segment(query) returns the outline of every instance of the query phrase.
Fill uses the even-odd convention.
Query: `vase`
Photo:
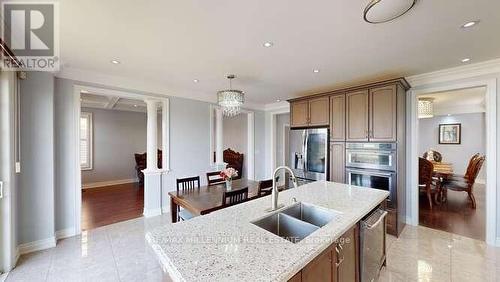
[[[226,183],[226,190],[230,191],[232,188],[232,179],[227,179],[225,183]]]

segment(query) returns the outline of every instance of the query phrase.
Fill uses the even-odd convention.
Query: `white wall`
[[[285,149],[283,141],[284,141],[284,134],[286,134],[284,131],[284,125],[289,125],[290,121],[290,114],[288,113],[284,113],[286,114],[282,114],[276,115],[276,128],[275,126],[276,132],[276,158],[277,166],[285,165],[284,153],[288,155],[288,152],[284,152]]]
[[[248,119],[247,114],[242,113],[234,117],[223,117],[223,148],[224,150],[229,148],[240,153],[244,154],[244,161],[243,172],[238,173],[242,173],[242,177],[246,177],[248,169],[247,144],[248,129],[247,121]]]
[[[460,114],[448,116],[436,116],[432,118],[419,119],[418,138],[418,149],[420,157],[431,148],[441,153],[443,157],[443,162],[448,162],[452,163],[455,173],[464,175],[470,157],[476,153],[485,154],[486,146],[485,113],[471,113],[469,114]],[[460,123],[462,132],[461,139],[461,144],[457,145],[447,145],[438,143],[439,129],[439,124],[448,124],[451,123]],[[486,166],[483,166],[478,176],[478,180],[484,181],[486,177]]]
[[[109,110],[89,108],[82,108],[82,112],[91,112],[93,120],[93,170],[82,170],[82,184],[109,181],[133,179],[137,179],[134,154],[137,153],[143,153],[146,151],[147,119],[146,113],[127,111]],[[161,119],[159,116],[158,121],[158,132],[161,133]],[[158,143],[161,147],[161,134],[158,134]]]
[[[54,199],[54,80],[53,74],[47,73],[29,72],[27,80],[22,80],[20,85],[21,93],[21,172],[19,182],[18,213],[19,217],[18,231],[20,244],[53,237],[55,232]]]

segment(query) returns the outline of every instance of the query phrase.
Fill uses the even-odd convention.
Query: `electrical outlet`
[[[3,197],[3,181],[0,181],[0,199],[4,198]]]

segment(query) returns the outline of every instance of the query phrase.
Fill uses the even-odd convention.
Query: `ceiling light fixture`
[[[229,90],[222,90],[217,92],[218,104],[223,110],[223,114],[228,117],[232,117],[238,115],[244,102],[244,93],[240,90],[236,90],[232,89],[232,79],[236,78],[236,76],[231,74],[226,77],[229,79]]]
[[[198,83],[200,81],[198,79],[194,79],[193,81],[194,83]]]
[[[277,99],[276,102],[281,102],[281,100],[279,99]]]
[[[137,108],[138,106],[139,105],[135,104],[132,106]]]
[[[365,8],[363,13],[363,17],[366,22],[374,24],[383,23],[391,21],[407,13],[411,9],[413,8],[417,1],[418,0],[371,0]]]
[[[470,61],[472,59],[468,58],[465,58],[460,61],[463,63],[465,63]]]
[[[321,71],[319,69],[315,69],[314,68],[313,73],[318,73]]]
[[[467,22],[460,27],[466,29],[469,28],[470,28],[474,26],[479,23],[479,20],[474,20],[476,21],[471,21]]]
[[[115,64],[120,64],[121,62],[115,59],[110,61],[112,62],[110,63]]]
[[[262,45],[265,47],[272,47],[274,45],[273,42],[266,42]]]
[[[432,98],[421,98],[419,99],[418,100],[418,118],[431,118],[434,116],[433,111],[433,103],[434,99]]]

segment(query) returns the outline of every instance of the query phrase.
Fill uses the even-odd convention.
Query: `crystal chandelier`
[[[237,76],[233,75],[228,75],[227,77],[229,80],[229,86],[230,84],[229,90],[222,90],[217,92],[218,101],[218,105],[223,109],[223,113],[225,116],[232,117],[238,115],[244,102],[244,95],[243,91],[238,90],[234,90],[233,91],[231,81]]]
[[[434,116],[433,111],[433,100],[435,99],[429,98],[422,98],[418,100],[418,118],[431,118]]]

